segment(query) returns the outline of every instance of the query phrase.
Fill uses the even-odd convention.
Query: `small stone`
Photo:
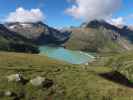
[[[48,88],[52,86],[53,84],[53,80],[47,79],[43,77],[37,76],[39,77],[37,77],[34,79],[30,80],[30,83],[34,86],[41,86],[45,88]]]
[[[8,92],[7,90],[4,94],[4,96],[11,97],[17,97],[17,94],[13,92],[8,90]]]
[[[43,85],[43,83],[45,80],[45,78],[39,76],[35,78],[31,80],[30,79],[30,83],[35,86],[39,86]]]
[[[6,91],[5,94],[5,96],[9,96],[8,97],[12,96],[12,92],[10,91]]]
[[[90,64],[89,63],[85,63],[86,66]]]
[[[10,82],[14,81],[17,82],[21,81],[21,75],[19,74],[13,74],[8,76],[7,77],[8,81]]]
[[[8,81],[11,82],[19,82],[23,84],[24,86],[28,81],[30,80],[28,80],[22,77],[24,76],[20,73],[18,74],[14,74],[7,76]]]

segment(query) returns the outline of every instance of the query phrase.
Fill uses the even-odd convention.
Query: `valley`
[[[123,28],[119,28],[108,23],[104,21],[100,21],[94,20],[89,23],[85,23],[78,27],[71,28],[58,30],[51,27],[41,22],[33,23],[7,23],[0,26],[0,85],[0,99],[3,100],[132,100],[133,86],[132,67],[133,55],[133,51],[132,37],[133,31],[128,28],[124,28],[128,26],[123,26]]]
[[[0,100],[133,100],[133,0],[0,0]]]

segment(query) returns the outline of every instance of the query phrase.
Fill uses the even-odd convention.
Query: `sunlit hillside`
[[[53,60],[46,57],[37,55],[14,53],[9,53],[1,52],[0,55],[0,96],[1,100],[15,100],[12,98],[19,98],[16,100],[34,100],[32,99],[39,100],[70,100],[122,100],[122,99],[126,100],[130,100],[130,98],[133,98],[132,94],[133,90],[130,85],[131,83],[127,81],[129,80],[123,79],[123,80],[127,82],[127,85],[121,82],[121,80],[117,82],[109,77],[106,77],[106,74],[111,73],[112,73],[112,78],[115,74],[118,75],[113,77],[121,77],[121,74],[117,74],[117,73],[113,74],[113,67],[107,66],[104,64],[100,66],[94,64],[99,63],[100,59],[93,64],[92,62],[89,66],[83,65],[72,65],[62,62]],[[38,76],[44,77],[50,80],[52,80],[53,84],[48,87],[37,86],[33,86],[33,85],[29,83],[30,79],[33,79]],[[22,82],[17,82],[13,81],[9,82],[7,79],[7,76],[21,72],[23,77],[28,81],[24,84],[20,83]],[[8,90],[16,95],[9,96],[5,96],[3,93],[7,92]],[[100,62],[103,63],[105,62]]]

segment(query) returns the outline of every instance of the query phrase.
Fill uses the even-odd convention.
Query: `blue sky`
[[[75,26],[79,26],[82,22],[82,20],[73,18],[75,17],[69,16],[69,15],[65,13],[65,11],[67,8],[71,8],[72,4],[72,2],[68,2],[68,0],[0,0],[0,19],[1,21],[6,17],[10,14],[9,13],[14,11],[19,7],[23,7],[24,9],[28,9],[39,8],[44,14],[46,18],[44,22],[50,25],[51,26],[58,27]],[[125,19],[125,24],[133,24],[133,18],[131,18],[127,17],[133,14],[133,0],[123,0],[120,9],[114,13],[113,12],[113,17],[115,18],[120,17],[124,17]]]
[[[123,2],[121,8],[113,15],[118,17],[121,16],[126,17],[132,15],[133,15],[133,0],[123,0]],[[133,24],[133,18],[129,19],[131,18],[128,19],[127,17],[126,23],[129,24]]]

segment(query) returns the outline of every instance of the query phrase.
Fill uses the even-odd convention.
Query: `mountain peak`
[[[91,20],[93,21],[83,23],[81,26],[82,27],[88,28],[86,27],[96,28],[100,26],[105,23],[107,23],[105,21],[101,20]]]
[[[60,31],[53,28],[47,25],[40,21],[38,22],[26,22],[22,23],[18,22],[12,23],[5,23],[5,26],[10,30],[14,32],[27,38],[27,39],[31,39],[32,40],[36,43],[40,45],[49,43],[53,44],[51,43],[55,44],[62,43],[68,38],[65,33],[60,32]]]
[[[98,28],[102,26],[105,27],[114,27],[116,26],[112,25],[109,23],[103,20],[95,20],[91,21],[82,25],[84,25],[84,27],[88,28],[86,27],[94,28]]]

